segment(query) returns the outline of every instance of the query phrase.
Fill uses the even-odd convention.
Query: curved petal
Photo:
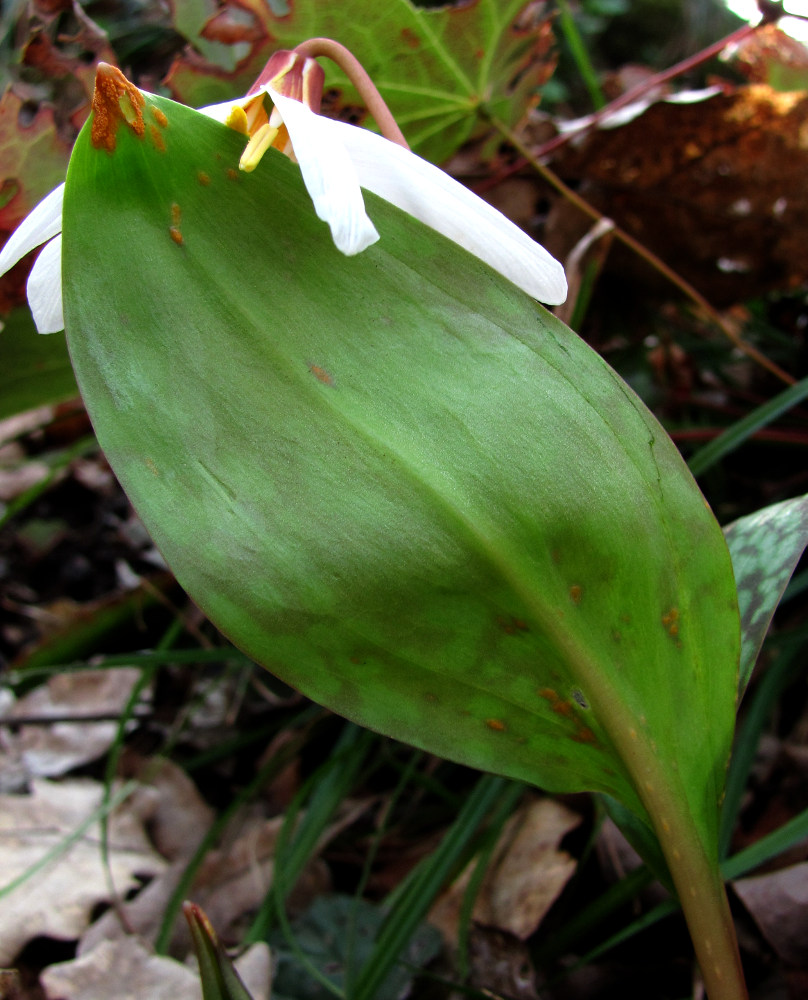
[[[28,302],[39,333],[45,334],[58,332],[64,329],[64,322],[62,300],[61,261],[61,233],[44,246],[38,257],[30,274],[27,285]]]
[[[313,112],[300,102],[267,88],[269,94],[286,125],[295,155],[301,169],[302,176],[318,217],[329,224],[335,245],[343,253],[350,256],[359,253],[378,240],[379,235],[366,213],[358,177],[339,135],[328,127],[333,123]]]
[[[62,224],[62,207],[64,192],[64,182],[47,195],[31,212],[9,238],[0,254],[0,274],[4,273],[30,251],[60,233]]]
[[[245,97],[199,108],[199,112],[223,124],[226,122],[234,106],[242,106],[247,99]]]
[[[350,155],[362,186],[402,209],[468,250],[539,301],[554,305],[562,303],[567,296],[567,284],[563,267],[542,247],[502,214],[443,171],[410,151],[372,132],[344,123],[323,119],[324,130],[339,138]]]

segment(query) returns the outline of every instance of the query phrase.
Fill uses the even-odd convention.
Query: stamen
[[[243,153],[239,163],[240,169],[246,172],[250,172],[254,170],[267,150],[272,146],[279,130],[265,123],[252,136]]]
[[[249,128],[246,114],[243,108],[238,105],[234,105],[231,109],[225,122],[228,127],[244,135],[249,135]]]

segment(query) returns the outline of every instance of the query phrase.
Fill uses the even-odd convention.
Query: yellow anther
[[[225,122],[228,127],[242,134],[249,135],[247,116],[243,108],[238,105],[234,105],[231,109]]]
[[[254,170],[267,150],[272,146],[279,130],[267,124],[261,126],[252,136],[240,159],[239,166],[242,171],[249,172]]]

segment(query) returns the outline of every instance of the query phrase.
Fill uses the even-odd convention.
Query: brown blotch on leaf
[[[181,222],[181,211],[180,206],[176,203],[172,203],[171,210],[171,216],[172,224],[169,228],[169,233],[172,240],[179,246],[183,245],[184,241],[180,226]]]
[[[663,615],[661,621],[665,629],[671,637],[675,638],[679,632],[679,624],[680,614],[678,608],[672,607],[667,613]]]
[[[165,152],[165,142],[161,132],[155,125],[150,125],[149,130],[151,139],[156,149],[160,152]]]
[[[410,49],[418,49],[421,45],[421,39],[415,32],[408,28],[404,28],[401,32],[401,39]]]
[[[113,152],[116,146],[117,131],[121,123],[126,124],[138,138],[142,138],[145,131],[143,112],[145,101],[144,95],[115,67],[105,63],[100,63],[97,69],[92,104],[93,119],[91,129],[91,140],[94,147]]]
[[[210,183],[210,176],[203,171],[199,171],[197,175],[197,179],[201,186],[208,186]]]
[[[507,618],[502,616],[497,619],[497,625],[508,635],[513,635],[522,632],[529,632],[529,627],[525,621],[516,617],[511,617]]]
[[[506,724],[498,719],[492,718],[486,720],[486,726],[490,729],[499,732],[503,732],[507,730]]]
[[[310,371],[319,382],[332,388],[335,384],[333,376],[325,369],[317,365],[311,364],[308,366]]]

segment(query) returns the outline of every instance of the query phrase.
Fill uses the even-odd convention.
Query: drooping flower
[[[202,113],[244,133],[249,139],[239,166],[250,172],[271,145],[281,150],[297,162],[317,216],[329,225],[335,246],[346,255],[361,253],[380,238],[365,209],[362,188],[369,190],[459,244],[535,298],[550,305],[562,303],[568,293],[563,267],[541,246],[498,211],[434,165],[401,146],[363,128],[329,119],[315,112],[308,104],[319,105],[323,73],[315,60],[286,52],[276,54],[251,92],[238,100],[201,109]],[[61,295],[61,213],[64,185],[60,185],[31,212],[0,252],[0,274],[4,273],[27,253],[45,243],[31,273],[27,288],[29,304],[39,333],[56,332],[64,328]],[[106,76],[120,71],[102,64],[97,72]],[[264,94],[274,103],[270,114],[264,109]]]
[[[37,205],[10,237],[0,253],[0,274],[5,273],[19,260],[38,246],[45,244],[30,273],[27,285],[28,301],[39,333],[53,333],[64,329],[61,288],[61,226],[64,183],[56,188]]]

